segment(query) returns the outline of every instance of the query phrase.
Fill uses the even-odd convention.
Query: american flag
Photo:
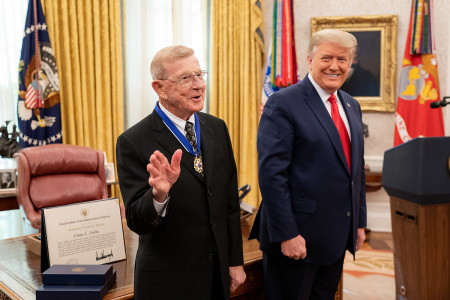
[[[60,102],[58,70],[48,32],[48,28],[42,8],[40,0],[29,0],[27,16],[24,30],[21,55],[19,65],[19,83],[18,104],[17,108],[20,143],[21,148],[43,145],[62,142]]]
[[[35,84],[30,84],[27,90],[26,94],[25,103],[26,107],[30,108],[34,108],[41,107],[42,99],[41,94],[41,90],[39,84],[37,89],[35,88]]]

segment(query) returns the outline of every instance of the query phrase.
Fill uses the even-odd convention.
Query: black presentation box
[[[36,300],[77,300],[81,299],[86,300],[101,300],[107,293],[116,280],[116,271],[113,271],[110,277],[104,285],[60,285],[44,284],[39,287],[36,292]]]
[[[113,265],[53,265],[42,274],[42,283],[45,285],[104,285],[111,276],[113,272]]]

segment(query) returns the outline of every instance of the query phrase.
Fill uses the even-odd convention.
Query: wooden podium
[[[450,137],[440,137],[438,138],[418,138],[391,149],[385,152],[382,179],[382,185],[390,196],[392,231],[394,247],[395,281],[396,287],[396,299],[427,299],[440,300],[449,299],[450,289]]]

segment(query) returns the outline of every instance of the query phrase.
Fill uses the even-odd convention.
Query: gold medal
[[[203,157],[199,156],[194,158],[194,167],[195,171],[196,171],[201,174],[203,173],[203,165],[202,158]]]

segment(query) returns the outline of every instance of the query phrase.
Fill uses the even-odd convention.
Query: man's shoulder
[[[279,96],[284,97],[288,99],[298,99],[299,94],[308,94],[313,86],[309,80],[307,76],[305,76],[305,78],[297,83],[296,83],[292,85],[281,89],[275,93],[274,92],[275,97]]]
[[[131,138],[139,136],[143,134],[148,136],[149,131],[150,131],[153,126],[153,121],[152,123],[153,117],[153,113],[147,116],[123,132],[119,137],[124,136]]]
[[[308,82],[301,81],[295,84],[285,88],[281,89],[270,96],[265,105],[269,107],[274,107],[295,106],[301,105],[303,103],[303,99],[307,98],[312,91],[308,85]]]
[[[346,92],[340,89],[339,90],[340,96],[342,96],[342,98],[346,100],[354,103],[358,103],[359,105],[359,102],[352,96]]]
[[[200,121],[201,122],[205,122],[210,126],[225,124],[223,120],[208,113],[202,112],[197,112],[197,115]]]

